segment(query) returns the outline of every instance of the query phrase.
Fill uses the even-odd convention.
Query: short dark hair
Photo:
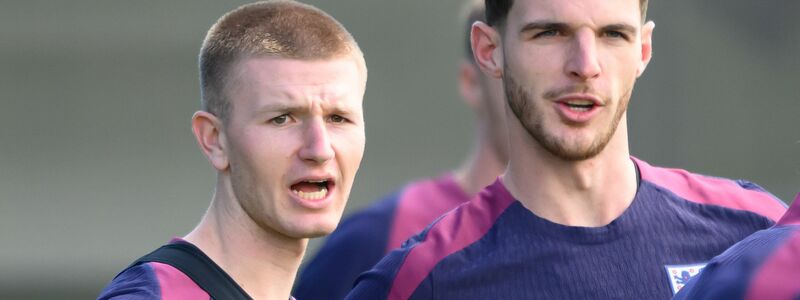
[[[486,17],[486,23],[491,26],[496,27],[504,27],[509,12],[514,3],[514,0],[485,0]],[[639,0],[642,20],[643,23],[646,19],[646,15],[648,3],[648,0]]]
[[[310,60],[311,59],[327,59],[355,55],[363,63],[363,55],[354,39],[346,29],[332,17],[316,7],[288,0],[258,2],[242,6],[223,15],[209,30],[204,40],[200,51],[199,60],[202,109],[226,121],[230,112],[230,105],[225,92],[229,70],[238,60],[248,57],[269,56],[281,58]]]

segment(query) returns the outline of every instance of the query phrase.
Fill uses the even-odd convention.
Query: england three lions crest
[[[706,263],[697,263],[699,264],[681,265],[665,265],[666,270],[672,290],[674,295],[688,283],[690,279],[699,274],[702,269],[706,266]]]

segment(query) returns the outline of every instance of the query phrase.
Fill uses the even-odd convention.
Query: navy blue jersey
[[[437,178],[417,181],[409,184],[400,190],[389,195],[363,210],[345,219],[328,238],[318,253],[301,272],[293,294],[300,300],[342,299],[352,289],[358,275],[370,269],[392,249],[400,247],[401,243],[422,230],[438,217],[457,206],[469,200],[469,197],[449,174]]]
[[[773,228],[760,231],[743,240],[713,259],[709,263],[697,277],[692,279],[687,286],[676,295],[675,299],[769,299],[773,300],[782,299],[800,299],[800,194],[799,194],[787,212]]]
[[[147,262],[128,268],[119,274],[106,286],[98,297],[99,300],[112,299],[157,299],[166,300],[189,299],[212,299],[206,292],[184,273],[172,266],[167,264],[156,262]],[[189,243],[184,240],[176,238],[169,242],[174,243],[178,241]]]
[[[393,251],[371,270],[361,275],[347,299],[634,299],[670,299],[686,278],[682,275],[695,273],[710,259],[757,230],[770,227],[785,212],[785,204],[753,183],[696,175],[682,170],[653,167],[634,158],[640,178],[636,195],[629,208],[615,220],[603,227],[576,227],[560,225],[538,217],[513,198],[500,180],[483,190],[477,198],[446,214],[410,240],[400,249]]]
[[[185,274],[170,265],[156,262],[150,262],[135,266],[118,275],[101,293],[97,298],[101,300],[108,299],[157,299],[166,300],[189,299],[211,299],[209,295]]]

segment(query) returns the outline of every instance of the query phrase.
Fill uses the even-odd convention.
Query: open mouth
[[[333,184],[331,180],[305,180],[294,184],[290,187],[293,193],[299,197],[303,199],[310,200],[317,200],[322,199],[326,197]]]
[[[575,100],[570,100],[563,102],[562,103],[570,110],[577,112],[586,112],[591,110],[596,106],[597,106],[593,101],[589,100],[581,100],[577,99]]]

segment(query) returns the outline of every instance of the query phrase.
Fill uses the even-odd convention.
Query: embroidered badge
[[[702,269],[706,266],[706,263],[697,263],[699,264],[681,265],[665,265],[666,270],[673,293],[673,295],[677,294],[679,290],[685,286],[691,278],[699,274]]]

